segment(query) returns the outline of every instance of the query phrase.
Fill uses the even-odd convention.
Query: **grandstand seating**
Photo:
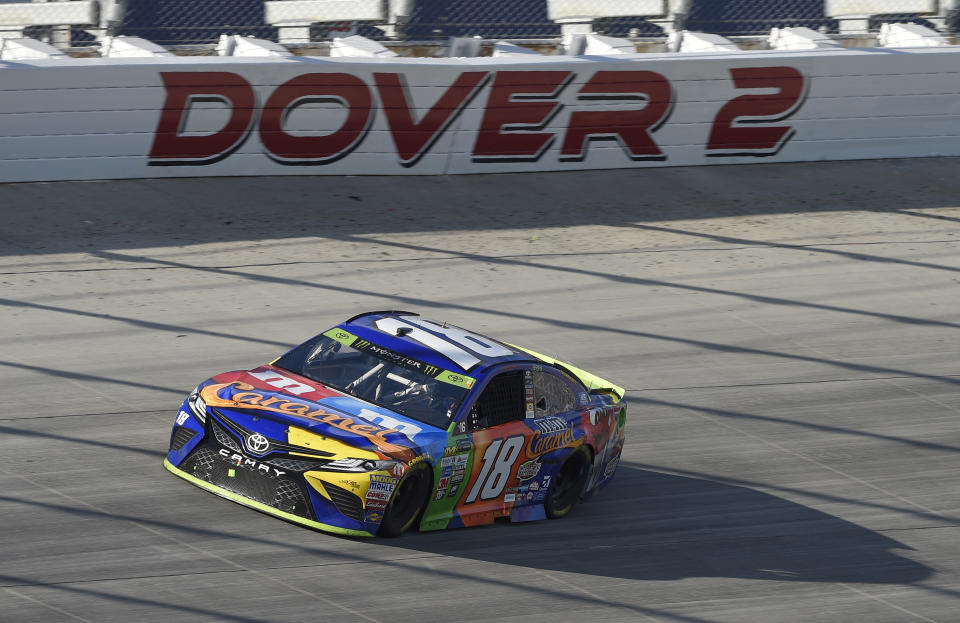
[[[278,38],[281,43],[298,43],[310,41],[310,25],[318,23],[356,22],[376,24],[389,36],[397,34],[409,18],[415,0],[389,0],[385,3],[381,0],[267,0],[265,4],[265,22],[278,28]]]
[[[592,33],[594,20],[621,17],[635,17],[656,18],[649,21],[660,26],[667,32],[672,32],[682,21],[690,7],[692,0],[547,0],[548,18],[561,25],[563,35]]]
[[[455,0],[33,0],[0,0],[0,37],[33,36],[61,47],[92,42],[111,35],[134,35],[164,45],[216,42],[221,34],[237,34],[288,43],[303,43],[356,33],[374,39],[391,38],[418,41],[447,41],[452,37],[481,37],[487,39],[564,37],[564,43],[572,43],[571,34],[595,34],[620,37],[639,35],[659,36],[685,30],[727,35],[759,35],[773,28],[804,27],[823,32],[859,33],[876,32],[884,22],[915,22],[945,30],[960,13],[960,0]],[[711,48],[710,43],[690,41]]]
[[[35,3],[31,2],[0,3],[0,37],[15,38],[22,38],[26,29],[39,26],[50,27],[53,32],[52,40],[59,45],[70,46],[70,25],[94,26],[99,24],[99,3],[95,1],[72,2]]]
[[[960,0],[825,0],[824,12],[826,16],[838,19],[840,33],[860,33],[869,31],[870,19],[874,16],[892,14],[917,14],[938,27],[943,27],[948,19],[960,6]]]

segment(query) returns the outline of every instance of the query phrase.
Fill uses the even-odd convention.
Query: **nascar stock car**
[[[623,445],[626,412],[622,388],[580,369],[534,352],[405,311],[362,313],[296,347],[266,366],[216,375],[191,392],[178,412],[164,465],[172,473],[204,489],[291,522],[338,534],[397,536],[413,526],[426,530],[487,524],[507,515],[513,522],[563,517],[577,502],[598,492],[614,475]]]

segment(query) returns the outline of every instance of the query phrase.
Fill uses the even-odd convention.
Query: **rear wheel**
[[[562,517],[569,513],[581,496],[589,474],[589,457],[586,449],[582,446],[571,454],[562,466],[551,484],[545,502],[546,517],[553,519]]]
[[[430,471],[425,462],[421,462],[409,469],[396,486],[392,497],[383,515],[378,534],[387,537],[397,537],[414,525],[426,504],[430,491]]]

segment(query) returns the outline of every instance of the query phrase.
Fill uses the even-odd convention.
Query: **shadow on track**
[[[518,524],[499,522],[493,526],[431,533],[414,533],[380,543],[426,552],[553,571],[638,580],[670,580],[691,577],[709,577],[774,580],[778,581],[913,584],[930,576],[933,570],[902,555],[898,550],[911,549],[895,540],[829,514],[754,489],[636,468],[623,464],[609,487],[563,520]]]
[[[917,210],[943,207],[943,198],[960,195],[960,179],[954,174],[959,158],[769,164],[706,167],[431,177],[341,176],[131,180],[0,185],[0,213],[6,225],[0,235],[0,257],[28,253],[65,253],[194,245],[205,243],[295,239],[305,237],[438,231],[538,229],[783,213],[796,212],[869,211],[948,220],[952,217],[925,214]]]

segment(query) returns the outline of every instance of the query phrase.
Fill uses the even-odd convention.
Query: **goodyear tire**
[[[430,470],[424,461],[409,469],[396,486],[383,516],[378,533],[382,537],[397,537],[414,525],[424,509],[430,493],[431,474]]]
[[[590,462],[587,450],[582,446],[571,454],[561,467],[550,486],[545,502],[546,516],[551,519],[561,518],[567,514],[579,500],[583,492],[589,474]]]

